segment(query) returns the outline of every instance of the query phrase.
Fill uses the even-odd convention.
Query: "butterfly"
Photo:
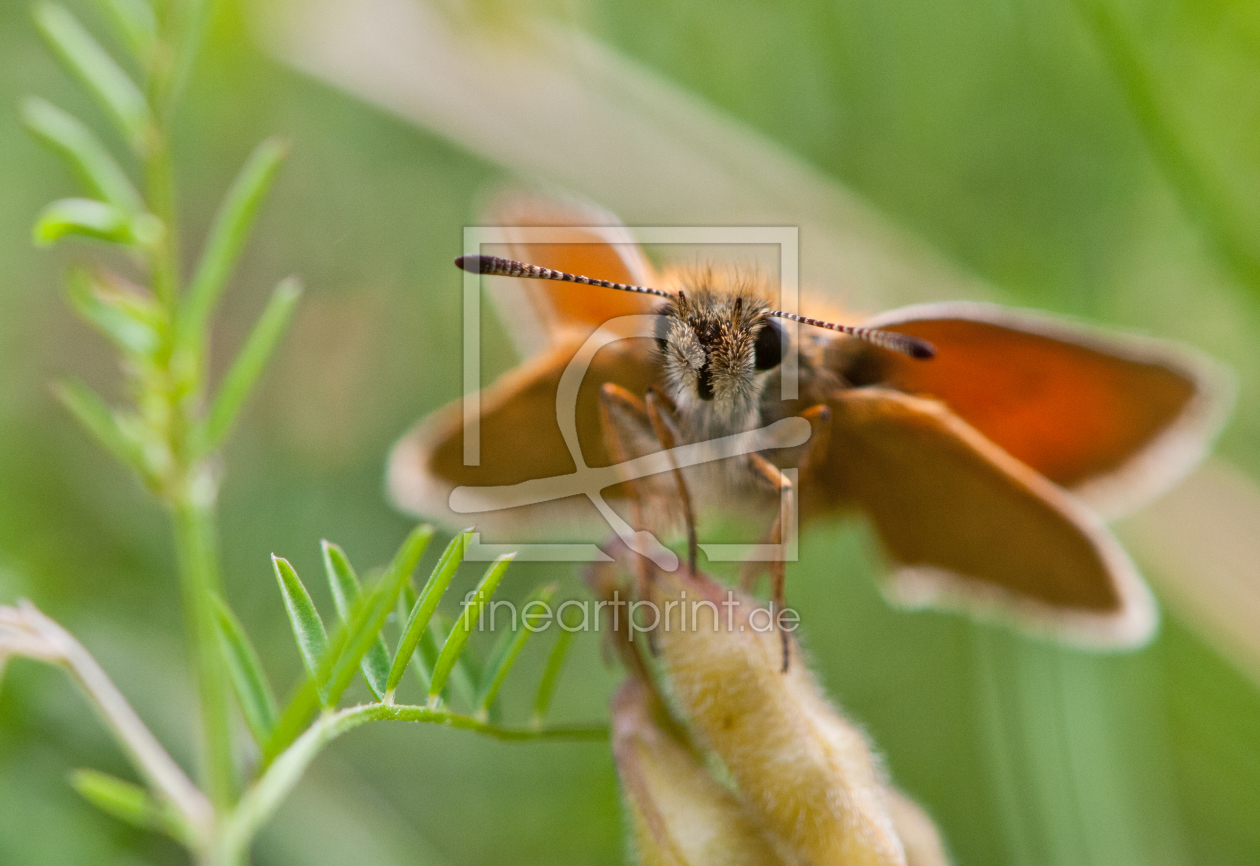
[[[846,513],[870,522],[891,565],[882,589],[901,606],[957,609],[984,619],[1009,620],[1028,633],[1095,648],[1138,646],[1150,637],[1158,620],[1153,599],[1130,559],[1104,523],[1165,491],[1201,459],[1227,415],[1231,391],[1227,371],[1195,350],[1154,340],[1114,334],[1062,318],[990,304],[955,302],[919,305],[884,312],[855,327],[773,307],[774,281],[726,267],[655,271],[627,228],[605,212],[580,204],[517,195],[501,200],[492,214],[507,243],[458,262],[466,270],[483,273],[524,361],[478,394],[479,460],[464,460],[465,404],[458,400],[425,419],[394,446],[388,466],[388,489],[398,508],[457,527],[476,509],[480,526],[569,531],[618,516],[560,485],[550,499],[515,495],[543,479],[562,479],[657,452],[670,454],[670,463],[608,485],[601,495],[630,508],[637,520],[683,511],[694,569],[696,503],[739,510],[781,497],[769,540],[781,544],[798,508],[803,527]],[[731,436],[790,425],[797,435],[733,446]],[[557,408],[578,358],[583,364],[567,425]],[[611,321],[640,321],[633,339],[601,339]],[[537,243],[537,227],[565,227],[563,242]],[[686,447],[717,441],[730,448],[700,459]],[[783,399],[782,378],[787,367],[796,378],[796,396]],[[782,561],[771,564],[774,596],[782,601]]]

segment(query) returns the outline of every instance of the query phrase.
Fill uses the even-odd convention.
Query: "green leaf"
[[[258,145],[234,181],[216,215],[188,291],[187,297],[180,315],[180,343],[187,344],[205,333],[208,320],[239,256],[265,196],[288,149],[278,138],[269,138]]]
[[[147,464],[142,444],[131,435],[115,414],[101,398],[79,381],[69,380],[57,383],[54,387],[54,393],[59,400],[95,439],[121,462],[148,478]]]
[[[61,154],[75,170],[81,181],[93,195],[116,207],[127,216],[136,216],[144,210],[143,200],[126,174],[91,130],[79,120],[47,101],[37,98],[30,98],[24,101],[21,111],[23,121],[30,132],[47,146]]]
[[[543,614],[541,610],[530,610],[539,603],[548,606],[557,588],[554,583],[537,588],[520,606],[521,623],[517,624],[514,617],[515,630],[504,630],[482,673],[480,690],[476,707],[478,714],[484,717],[492,706],[505,679],[528,641],[534,633],[534,628]]]
[[[532,720],[535,726],[541,725],[545,719],[567,657],[568,651],[576,633],[561,627],[557,639],[548,656],[535,698],[534,710]]]
[[[433,616],[424,634],[418,643],[409,666],[427,694],[439,653],[454,625],[454,619],[437,610]],[[444,698],[456,698],[471,709],[476,706],[479,689],[480,675],[469,652],[465,650],[455,662],[442,693]]]
[[[68,10],[58,4],[43,2],[35,5],[34,14],[36,25],[54,50],[70,70],[101,104],[117,125],[128,143],[138,152],[144,153],[151,122],[149,108],[142,92],[98,42]]]
[[[255,740],[260,746],[265,744],[274,731],[279,719],[279,712],[274,695],[263,670],[257,653],[240,623],[225,602],[217,596],[213,596],[220,639],[230,677],[246,722]]]
[[[419,643],[415,654],[413,667],[427,694],[440,653],[455,625],[455,620],[438,610],[434,615],[424,636]],[[456,698],[470,709],[475,708],[479,691],[480,675],[470,652],[464,651],[456,660],[440,693],[447,699]],[[439,700],[434,706],[441,705]]]
[[[47,246],[67,235],[77,235],[115,243],[128,244],[132,241],[131,226],[126,214],[115,206],[93,199],[71,198],[56,201],[47,206],[38,217],[32,232],[34,243],[39,246]]]
[[[450,698],[458,699],[470,713],[474,710],[480,690],[482,669],[471,647],[466,646],[456,658],[449,675],[443,693]],[[445,647],[446,640],[457,626],[457,620],[439,611],[434,620],[440,629],[433,636],[442,640],[435,642],[435,648],[439,646]],[[440,651],[434,653],[433,671],[436,669]]]
[[[403,590],[396,602],[395,614],[400,630],[404,629],[408,618],[408,613],[413,606],[418,596],[415,589],[414,581],[410,580],[404,584]]]
[[[321,541],[325,568],[339,616],[343,624],[350,618],[352,609],[360,596],[361,589],[357,576],[340,546],[327,541]],[[365,681],[377,700],[383,699],[390,663],[388,652],[383,638],[378,635],[377,639],[364,656],[362,666]]]
[[[330,587],[339,616],[343,622],[349,617],[351,608],[357,601],[361,593],[361,585],[343,550],[335,544],[324,539],[321,543],[324,564]]]
[[[67,296],[72,306],[85,320],[103,333],[126,353],[141,356],[150,356],[160,348],[162,341],[160,330],[162,325],[160,311],[152,302],[137,293],[106,287],[86,269],[76,268],[69,273],[67,280]]]
[[[410,665],[427,694],[432,675],[433,668],[438,656],[440,645],[445,639],[446,632],[439,627],[439,616],[434,616],[418,642],[414,651]]]
[[[339,546],[325,540],[321,542],[325,567],[335,604],[343,626],[351,619],[353,609],[360,597],[361,591],[358,579],[344,552]],[[366,683],[377,700],[383,699],[389,667],[389,655],[383,639],[379,635],[364,656],[361,665]]]
[[[417,675],[426,693],[433,664],[437,657],[437,647],[433,644],[432,628],[426,630],[417,643],[408,666]],[[397,601],[395,613],[401,629],[405,629],[406,624],[409,620],[409,613],[414,607],[418,597],[413,583],[409,582]]]
[[[345,626],[347,637],[345,645],[333,668],[327,693],[329,701],[335,702],[349,685],[367,653],[378,640],[389,612],[424,553],[433,534],[433,527],[422,525],[412,531],[399,549],[386,572],[365,602],[359,605],[355,616]]]
[[[472,597],[465,605],[463,612],[449,635],[435,664],[429,692],[430,700],[438,697],[454,663],[460,655],[480,617],[486,603],[497,588],[506,570],[516,556],[512,553],[498,557],[487,570]]]
[[[194,838],[176,811],[153,797],[142,787],[94,770],[80,769],[73,772],[70,777],[70,784],[78,793],[102,811],[125,822],[144,829],[162,832],[187,846],[195,844]]]
[[[199,453],[204,454],[215,450],[222,442],[288,325],[301,293],[300,283],[294,276],[284,280],[276,287],[268,304],[223,380],[205,421],[199,445]]]
[[[297,574],[288,561],[272,554],[273,565],[300,652],[309,675],[316,684],[322,704],[328,706],[327,691],[320,677],[321,667],[329,656],[329,641],[324,625],[308,593]]]
[[[152,54],[156,42],[158,25],[153,8],[144,0],[97,0],[98,4],[134,57],[142,63],[147,63]]]
[[[41,212],[32,231],[33,241],[38,246],[47,246],[67,235],[77,235],[119,244],[148,246],[162,236],[164,229],[160,220],[150,214],[142,213],[130,218],[121,210],[107,203],[91,199],[69,198],[54,201]]]
[[[464,553],[472,536],[472,528],[455,536],[447,546],[412,608],[403,630],[386,683],[387,692],[395,691],[420,639],[424,635],[434,612],[463,558]]]

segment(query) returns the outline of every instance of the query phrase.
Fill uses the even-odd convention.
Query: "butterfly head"
[[[683,411],[713,412],[727,418],[755,413],[767,375],[781,364],[788,339],[783,327],[769,316],[767,303],[756,293],[743,286],[722,290],[702,282],[682,289],[661,308],[657,337],[667,393]]]

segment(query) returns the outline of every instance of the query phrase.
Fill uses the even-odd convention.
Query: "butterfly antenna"
[[[593,278],[525,263],[500,257],[474,254],[455,258],[456,266],[470,273],[570,282],[636,293],[653,295],[673,299],[674,295],[663,290]],[[909,335],[877,329],[841,325],[781,311],[767,311],[766,315],[795,321],[808,325],[833,330],[918,359],[929,359],[935,357],[935,349],[930,342]]]
[[[917,359],[930,359],[936,356],[936,350],[931,343],[911,335],[871,328],[847,326],[819,320],[781,311],[767,311],[766,315],[795,321],[808,325],[832,330],[852,336],[878,346],[902,353]]]
[[[570,282],[630,292],[653,295],[673,299],[672,293],[653,288],[609,281],[546,268],[500,257],[483,255],[465,255],[455,259],[456,266],[467,272],[503,276],[543,279]]]

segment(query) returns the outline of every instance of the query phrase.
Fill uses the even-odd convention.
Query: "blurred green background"
[[[520,7],[440,5],[463,29],[505,30],[533,17],[583,32],[867,199],[894,225],[940,250],[960,269],[999,287],[998,298],[1192,343],[1237,369],[1240,402],[1216,452],[1253,480],[1260,476],[1260,6],[1235,0],[980,0],[968,3],[591,2]],[[257,44],[252,4],[222,3],[181,113],[175,140],[187,245],[200,237],[226,185],[257,139],[278,131],[294,146],[219,320],[220,355],[239,342],[277,278],[297,272],[309,286],[296,322],[228,451],[221,520],[227,592],[277,683],[292,683],[301,670],[266,557],[274,550],[306,572],[318,568],[318,538],[338,540],[357,563],[384,562],[410,525],[383,500],[383,455],[405,427],[459,394],[459,276],[449,264],[480,201],[514,172],[269,59]],[[789,587],[809,649],[834,698],[870,731],[896,781],[933,812],[961,864],[1260,863],[1260,692],[1236,654],[1228,662],[1204,622],[1166,605],[1161,636],[1143,652],[1104,658],[1046,647],[948,615],[891,612],[874,589],[878,567],[861,530],[837,525],[805,538]],[[170,542],[160,509],[80,432],[47,392],[50,379],[70,373],[115,396],[118,379],[109,350],[65,309],[57,286],[66,263],[102,253],[73,243],[49,253],[31,248],[28,229],[42,205],[74,190],[67,171],[20,130],[15,105],[32,92],[98,121],[99,117],[42,46],[24,3],[4,0],[0,19],[0,602],[26,595],[82,638],[177,757],[190,767],[193,718]],[[335,745],[257,843],[255,863],[618,863],[624,848],[614,770],[605,745],[509,745],[430,727],[374,725]],[[0,688],[0,864],[180,862],[179,849],[100,815],[66,786],[67,772],[83,765],[129,776],[123,757],[58,672],[17,662]],[[587,635],[560,689],[561,717],[599,719],[616,676]],[[563,576],[569,592],[581,592],[567,567],[519,566],[505,586],[518,597],[544,577]],[[502,347],[486,357],[487,377],[513,363]],[[1166,564],[1133,551],[1157,587]],[[607,172],[637,172],[651,189],[651,166],[608,165]],[[1260,602],[1233,612],[1260,628]],[[631,223],[661,219],[647,209],[622,215]]]

